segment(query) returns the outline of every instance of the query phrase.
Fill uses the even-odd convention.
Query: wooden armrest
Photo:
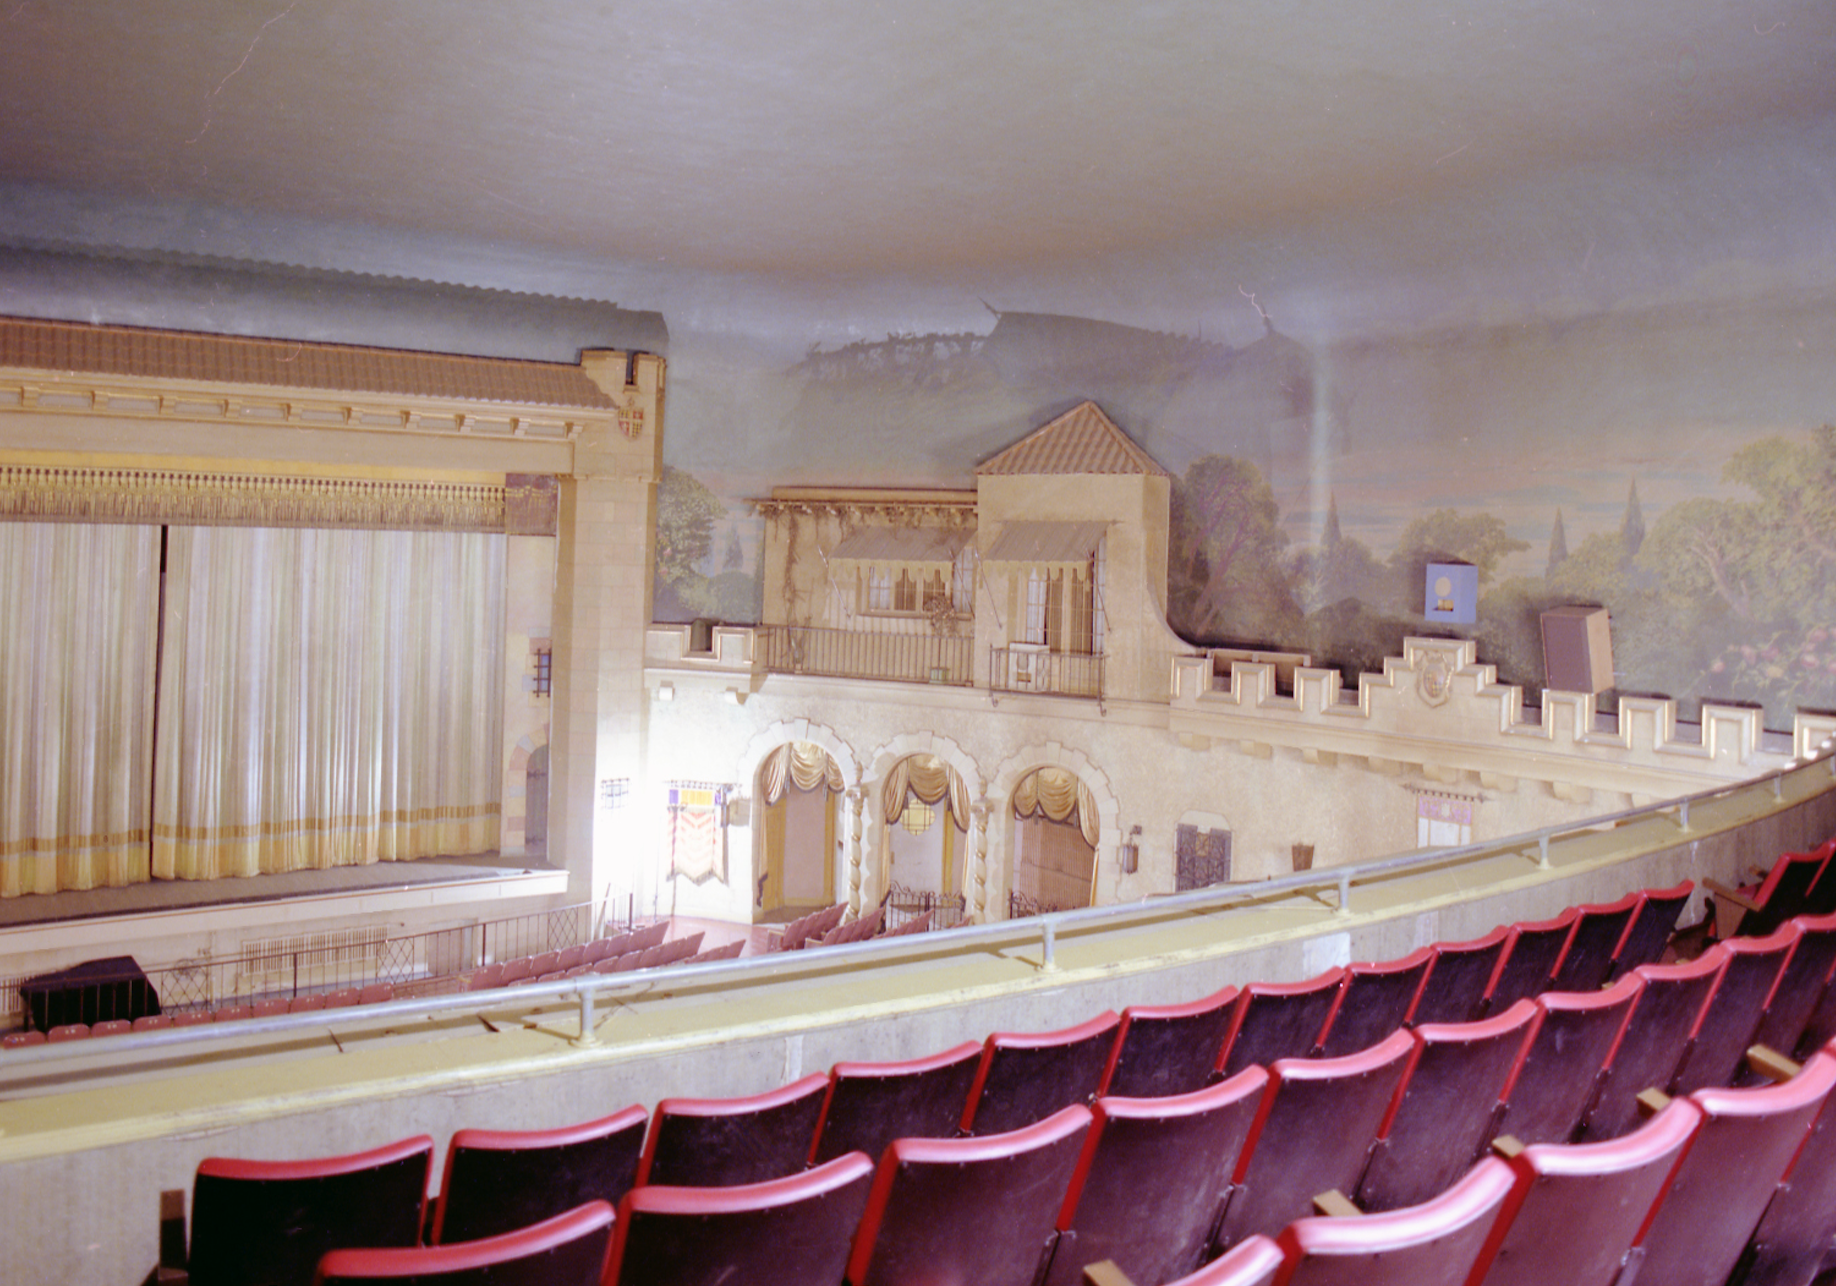
[[[1364,1213],[1347,1197],[1335,1189],[1318,1194],[1313,1199],[1313,1206],[1320,1215],[1335,1217],[1351,1217],[1360,1216]]]
[[[1650,1118],[1661,1112],[1671,1101],[1670,1096],[1655,1088],[1649,1088],[1640,1092],[1636,1097],[1637,1108],[1643,1117]]]
[[[1777,1084],[1788,1081],[1795,1077],[1801,1069],[1801,1064],[1762,1044],[1757,1044],[1747,1049],[1746,1058],[1749,1068]]]
[[[1112,1260],[1104,1260],[1084,1266],[1083,1275],[1084,1286],[1133,1286],[1132,1282]]]
[[[1497,1136],[1490,1145],[1494,1153],[1507,1160],[1515,1157],[1523,1152],[1526,1145],[1516,1137],[1508,1134]]]
[[[1711,878],[1705,878],[1702,882],[1705,888],[1715,893],[1719,898],[1723,898],[1749,911],[1760,911],[1760,905],[1750,897],[1736,889]]]

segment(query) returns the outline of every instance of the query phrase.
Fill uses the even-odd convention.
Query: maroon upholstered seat
[[[1271,1078],[1235,1175],[1236,1190],[1225,1212],[1219,1244],[1228,1247],[1254,1234],[1275,1235],[1288,1223],[1309,1213],[1313,1196],[1325,1190],[1355,1191],[1416,1045],[1410,1032],[1398,1031],[1370,1049],[1338,1059],[1279,1060],[1269,1069]]]
[[[1538,1013],[1534,1003],[1522,999],[1501,1014],[1470,1024],[1429,1024],[1414,1030],[1416,1050],[1357,1193],[1357,1201],[1366,1210],[1385,1211],[1421,1204],[1444,1190],[1476,1160],[1492,1137],[1505,1092],[1528,1047]]]
[[[1570,908],[1549,920],[1514,924],[1509,931],[1509,942],[1488,990],[1486,1014],[1501,1013],[1520,1000],[1533,998],[1551,988],[1554,970],[1580,917],[1577,908]]]
[[[1548,992],[1536,1000],[1539,1016],[1530,1045],[1508,1091],[1501,1130],[1526,1144],[1570,1142],[1579,1131],[1582,1116],[1603,1078],[1607,1060],[1624,1029],[1644,982],[1634,973],[1601,990],[1588,993]]]
[[[321,1260],[314,1281],[320,1285],[408,1282],[416,1286],[599,1286],[603,1282],[613,1228],[613,1209],[604,1202],[591,1202],[544,1221],[490,1238],[446,1245],[384,1249],[342,1249],[329,1252]]]
[[[1725,955],[1726,965],[1699,1018],[1689,1046],[1680,1062],[1673,1082],[1676,1094],[1688,1093],[1702,1087],[1731,1085],[1744,1067],[1743,1059],[1764,1014],[1765,1001],[1771,995],[1798,937],[1797,926],[1789,923],[1768,936],[1730,939],[1711,949]]]
[[[1481,1016],[1488,988],[1509,939],[1509,931],[1501,925],[1482,937],[1468,942],[1439,943],[1433,948],[1434,959],[1409,1020],[1413,1024],[1471,1021]]]
[[[1429,1200],[1390,1212],[1356,1217],[1313,1216],[1295,1221],[1280,1234],[1279,1242],[1291,1264],[1283,1286],[1465,1286],[1518,1179],[1509,1165],[1492,1157],[1473,1166],[1461,1179]]]
[[[906,1137],[953,1137],[959,1128],[983,1053],[983,1046],[970,1042],[925,1058],[886,1063],[840,1062],[833,1066],[811,1160],[821,1163],[853,1150],[877,1159],[895,1139]]]
[[[1694,961],[1670,965],[1641,965],[1634,971],[1644,984],[1609,1061],[1595,1100],[1584,1115],[1582,1138],[1592,1140],[1618,1137],[1640,1125],[1636,1096],[1646,1088],[1668,1089],[1705,1003],[1722,969],[1724,957],[1712,951]]]
[[[1082,1286],[1085,1265],[1111,1259],[1135,1282],[1159,1282],[1193,1270],[1203,1261],[1230,1190],[1230,1183],[1269,1078],[1265,1069],[1253,1067],[1224,1082],[1183,1095],[1155,1098],[1103,1097],[1096,1104],[1095,1119],[1057,1223],[1060,1232],[1046,1286]]]
[[[613,1207],[635,1183],[649,1114],[635,1105],[605,1118],[555,1129],[526,1131],[459,1130],[447,1148],[443,1178],[431,1236],[435,1243],[471,1241],[525,1227],[598,1199]]]
[[[755,1183],[792,1174],[803,1168],[810,1155],[829,1082],[826,1076],[815,1074],[762,1094],[725,1099],[669,1098],[657,1103],[638,1173],[638,1185],[710,1186]]]
[[[731,1286],[810,1282],[839,1283],[867,1204],[875,1168],[865,1155],[854,1151],[807,1171],[764,1182],[723,1187],[693,1188],[662,1185],[634,1188],[621,1202],[607,1283],[622,1286]]]
[[[1172,1282],[1167,1286],[1273,1286],[1286,1260],[1281,1248],[1271,1237],[1255,1236],[1246,1239],[1220,1257],[1189,1275]]]
[[[1554,968],[1551,984],[1553,990],[1567,992],[1593,992],[1605,983],[1620,944],[1641,902],[1640,894],[1632,893],[1616,901],[1604,904],[1583,904],[1577,908],[1578,916],[1572,932]]]
[[[1813,1060],[1793,1079],[1780,1085],[1743,1089],[1702,1088],[1690,1096],[1704,1119],[1665,1189],[1649,1225],[1638,1243],[1644,1257],[1637,1280],[1669,1286],[1723,1286],[1758,1225],[1782,1178],[1836,1086],[1836,1059]]]
[[[1123,1012],[1115,1050],[1101,1093],[1129,1097],[1152,1097],[1189,1093],[1207,1084],[1218,1065],[1237,994],[1236,987],[1227,987],[1216,993],[1184,1004],[1128,1006]]]
[[[1068,1105],[1093,1103],[1109,1066],[1120,1027],[1119,1015],[1107,1010],[1088,1021],[1063,1030],[1040,1033],[995,1032],[988,1037],[962,1123],[963,1131],[978,1134],[1004,1133],[1046,1118]]]
[[[1319,1042],[1345,976],[1345,970],[1335,967],[1312,979],[1291,983],[1252,983],[1242,988],[1234,1008],[1230,1028],[1226,1035],[1220,1070],[1228,1077],[1252,1065],[1268,1066],[1278,1059],[1312,1057],[1318,1053]]]
[[[1679,917],[1694,889],[1694,881],[1686,880],[1673,888],[1658,890],[1644,890],[1639,893],[1639,904],[1616,951],[1607,981],[1613,981],[1641,965],[1661,963]]]
[[[1320,1043],[1323,1057],[1337,1057],[1370,1047],[1403,1025],[1415,1006],[1435,956],[1433,947],[1422,947],[1398,960],[1379,963],[1355,963],[1347,967],[1344,984],[1337,995]]]
[[[198,1286],[261,1286],[309,1283],[323,1254],[343,1247],[407,1247],[419,1243],[433,1142],[424,1134],[357,1154],[295,1161],[264,1161],[209,1157],[199,1164],[194,1182],[189,1260],[190,1280]]]
[[[1612,1286],[1674,1166],[1701,1120],[1700,1111],[1687,1099],[1677,1099],[1642,1127],[1621,1137],[1596,1144],[1532,1144],[1509,1162],[1523,1181],[1481,1258],[1486,1271],[1474,1286]]]
[[[1073,1105],[1042,1121],[1008,1133],[947,1140],[903,1139],[893,1145],[881,1160],[848,1265],[847,1280],[855,1286],[902,1286],[915,1282],[957,1282],[979,1286],[1031,1286],[1044,1267],[1056,1237],[1055,1226],[1092,1121],[1090,1109]]]

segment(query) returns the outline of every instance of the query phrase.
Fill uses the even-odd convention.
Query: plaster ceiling
[[[527,264],[624,265],[627,279],[750,277],[809,294],[839,282],[1083,281],[1150,262],[1169,288],[1224,247],[1260,247],[1264,261],[1328,251],[1426,268],[1478,266],[1524,239],[1523,227],[1498,225],[1496,195],[1636,221],[1647,240],[1674,204],[1790,176],[1827,212],[1836,86],[1836,7],[1827,0],[1488,0],[1362,0],[1356,5],[1300,5],[1284,0],[1035,5],[992,0],[891,4],[814,0],[695,0],[663,5],[407,0],[203,0],[167,5],[91,0],[0,0],[0,237],[164,242],[166,248],[297,261],[338,259],[312,229],[353,228],[400,246],[446,246],[437,276],[468,280],[461,245]],[[1735,229],[1767,216],[1763,193],[1722,216]],[[554,289],[529,268],[525,280],[477,283]],[[162,210],[159,220],[111,218],[126,210]],[[1569,216],[1550,208],[1540,236]]]

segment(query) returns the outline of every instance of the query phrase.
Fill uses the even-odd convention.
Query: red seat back
[[[1409,1021],[1417,1025],[1433,1022],[1465,1022],[1478,1018],[1482,1013],[1487,990],[1509,939],[1509,930],[1501,926],[1481,938],[1467,942],[1437,944],[1434,948],[1434,959]]]
[[[449,1144],[432,1233],[434,1243],[471,1241],[528,1226],[591,1201],[603,1201],[613,1206],[634,1186],[649,1114],[636,1105],[599,1120],[548,1130],[526,1131],[459,1130]]]
[[[803,1168],[809,1158],[829,1082],[826,1076],[814,1073],[788,1085],[756,1095],[724,1099],[664,1098],[656,1107],[636,1182],[700,1187],[755,1183],[786,1176]]]
[[[1624,1029],[1644,983],[1636,974],[1624,977],[1606,989],[1590,993],[1548,992],[1535,1001],[1540,1015],[1532,1041],[1508,1091],[1504,1117],[1500,1129],[1526,1144],[1570,1142],[1579,1131],[1582,1116],[1603,1077],[1607,1060]]]
[[[1356,1197],[1365,1210],[1391,1211],[1427,1201],[1464,1173],[1492,1138],[1505,1092],[1529,1044],[1539,1012],[1531,1001],[1520,1000],[1502,1014],[1471,1024],[1429,1024],[1414,1030],[1416,1049]]]
[[[919,1059],[887,1063],[839,1062],[831,1068],[830,1083],[811,1160],[820,1163],[854,1150],[878,1158],[895,1139],[905,1137],[952,1137],[958,1131],[982,1057],[983,1046],[967,1042],[943,1053]]]
[[[1594,1144],[1539,1144],[1528,1147],[1510,1162],[1521,1184],[1481,1257],[1486,1273],[1474,1286],[1612,1286],[1679,1156],[1699,1125],[1702,1113],[1687,1099],[1677,1099],[1642,1127],[1620,1138]]]
[[[847,1280],[855,1286],[897,1286],[924,1281],[972,1283],[976,1286],[1031,1286],[1044,1267],[1056,1237],[1055,1226],[1093,1118],[1089,1108],[1072,1105],[1038,1123],[1008,1133],[949,1140],[902,1139],[891,1146],[881,1161],[848,1265]]]
[[[1323,1057],[1338,1057],[1370,1047],[1403,1025],[1415,1006],[1434,958],[1434,948],[1424,946],[1398,960],[1380,963],[1354,963],[1347,968],[1345,980],[1335,999],[1320,1043]]]
[[[1107,1010],[1088,1021],[1063,1030],[1039,1033],[996,1032],[988,1036],[962,1124],[963,1131],[979,1134],[1005,1133],[1047,1118],[1067,1106],[1093,1103],[1112,1057],[1121,1022],[1117,1014]]]
[[[1219,1068],[1227,1077],[1253,1065],[1267,1066],[1279,1059],[1311,1057],[1318,1053],[1319,1042],[1345,977],[1345,969],[1334,967],[1316,977],[1296,983],[1250,983],[1238,995]]]
[[[592,1202],[539,1223],[495,1237],[449,1245],[385,1249],[344,1249],[329,1251],[320,1262],[314,1282],[319,1286],[365,1283],[402,1283],[405,1279],[419,1286],[599,1286],[604,1279],[612,1235],[613,1209],[604,1202]]]
[[[864,1154],[848,1153],[814,1169],[766,1182],[714,1188],[655,1186],[634,1188],[621,1203],[607,1283],[629,1286],[735,1286],[751,1282],[840,1282],[872,1186],[874,1167]]]
[[[1223,1042],[1233,1015],[1237,988],[1227,987],[1217,993],[1184,1004],[1155,1006],[1130,1006],[1123,1011],[1114,1056],[1104,1078],[1103,1094],[1130,1097],[1153,1097],[1189,1093],[1206,1085],[1220,1060]]]
[[[1503,1209],[1518,1181],[1509,1164],[1490,1157],[1475,1165],[1457,1182],[1425,1202],[1388,1212],[1357,1217],[1308,1217],[1295,1221],[1280,1234],[1279,1243],[1292,1264],[1285,1286],[1465,1286]]]

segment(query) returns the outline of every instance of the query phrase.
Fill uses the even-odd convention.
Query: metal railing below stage
[[[1638,818],[1665,817],[1675,824],[1679,838],[1689,835],[1692,809],[1745,791],[1769,789],[1779,801],[1788,775],[1817,772],[1836,779],[1836,759],[1825,754],[1803,765],[1650,806],[1554,826],[1489,843],[1416,852],[1256,882],[1214,887],[1131,903],[1044,914],[1034,919],[965,926],[947,933],[874,938],[860,943],[699,964],[668,966],[673,992],[695,985],[768,982],[785,974],[835,972],[853,974],[876,961],[893,962],[943,951],[986,953],[992,948],[1041,948],[1035,969],[1056,972],[1056,939],[1061,932],[1168,916],[1249,910],[1248,903],[1283,904],[1282,894],[1336,891],[1334,902],[1320,901],[1324,915],[1349,914],[1353,888],[1360,882],[1421,870],[1516,856],[1540,868],[1550,868],[1550,843],[1566,836],[1594,838],[1602,831]],[[575,1044],[597,1046],[596,1017],[600,1001],[655,993],[654,974],[587,974],[570,980],[390,1002],[337,1012],[354,1023],[457,1012],[484,1014],[531,1001],[570,1000],[577,1004],[580,1024]],[[114,1035],[103,1039],[28,1046],[0,1052],[0,1082],[15,1072],[30,1074],[40,1065],[118,1052],[125,1057],[143,1051],[243,1036],[324,1030],[329,1013],[321,1011]]]

